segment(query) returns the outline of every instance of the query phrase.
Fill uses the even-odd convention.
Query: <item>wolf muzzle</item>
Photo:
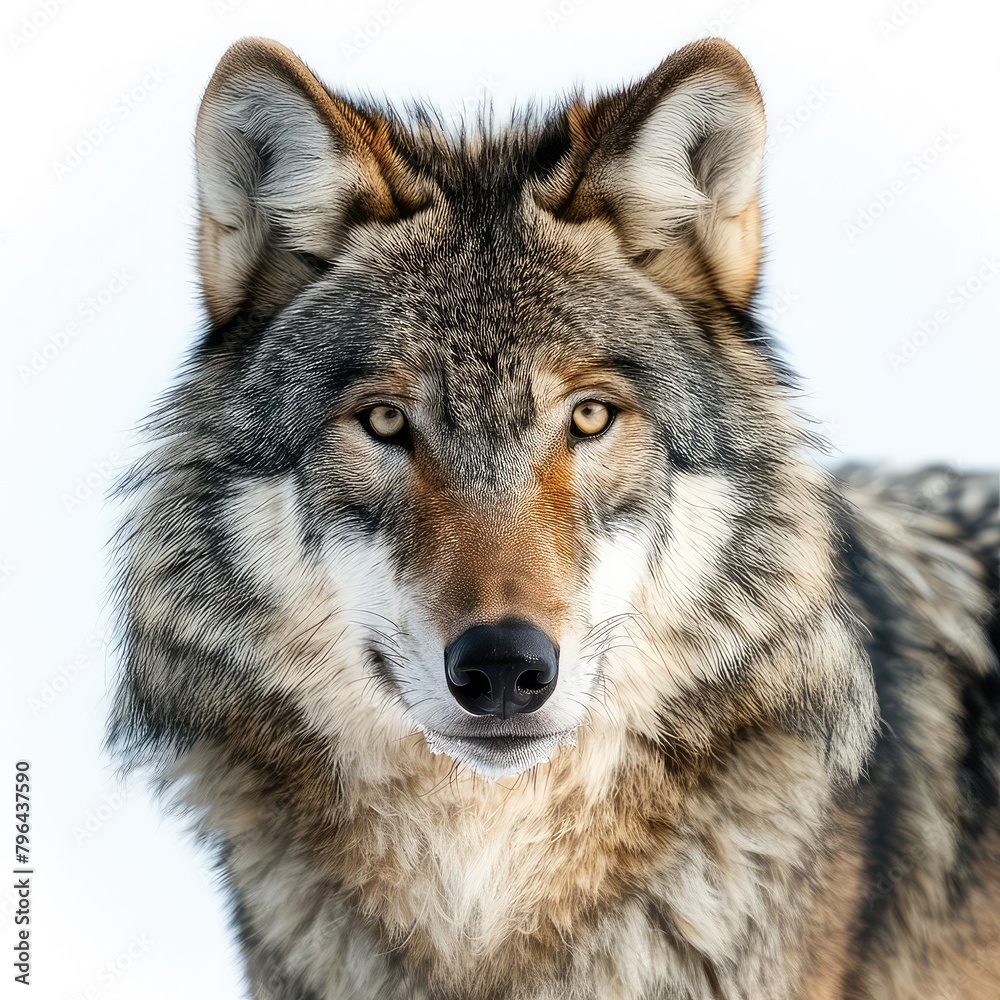
[[[475,715],[492,715],[504,719],[514,715],[536,712],[555,690],[558,672],[558,649],[541,630],[523,621],[509,619],[500,622],[473,626],[448,645],[444,653],[446,676],[449,689],[462,708]]]

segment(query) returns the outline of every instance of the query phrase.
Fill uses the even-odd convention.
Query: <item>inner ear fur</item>
[[[640,261],[653,278],[677,293],[700,299],[715,296],[736,307],[746,308],[756,285],[761,253],[759,184],[765,137],[765,119],[761,94],[749,65],[738,51],[722,39],[704,39],[678,50],[642,81],[589,102],[576,98],[563,112],[569,152],[538,188],[536,199],[546,209],[565,222],[581,222],[601,217],[613,223],[626,250]]]
[[[200,216],[199,265],[204,295],[212,322],[221,325],[245,307],[265,313],[277,311],[315,277],[319,266],[334,259],[349,227],[365,220],[388,222],[411,215],[426,203],[429,194],[395,145],[391,124],[382,114],[358,108],[327,90],[296,54],[273,40],[251,38],[238,41],[224,54],[207,87],[198,116],[195,142]]]

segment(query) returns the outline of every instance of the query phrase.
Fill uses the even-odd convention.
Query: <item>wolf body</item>
[[[760,94],[745,60],[723,41],[705,40],[678,51],[643,81],[589,101],[578,95],[548,114],[450,136],[427,111],[401,117],[328,91],[292,53],[273,42],[246,39],[227,52],[207,90],[198,119],[199,255],[209,330],[154,424],[159,441],[128,481],[135,503],[120,536],[123,662],[110,739],[126,761],[150,763],[216,849],[246,959],[250,995],[261,1000],[808,1000],[1000,996],[998,879],[997,478],[938,469],[902,477],[849,468],[838,479],[807,461],[808,436],[788,404],[790,377],[751,317],[760,256],[759,176],[765,129]]]

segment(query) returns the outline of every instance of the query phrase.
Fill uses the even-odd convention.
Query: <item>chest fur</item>
[[[580,789],[559,794],[539,788],[532,797],[494,787],[473,800],[458,794],[415,798],[402,809],[399,797],[374,801],[342,821],[326,843],[301,844],[294,854],[271,845],[266,836],[239,846],[230,855],[230,868],[261,947],[307,981],[318,997],[488,997],[536,1000],[617,996],[642,1000],[680,989],[697,994],[793,996],[786,970],[753,959],[794,949],[810,898],[805,876],[822,838],[823,803],[816,796],[823,783],[802,758],[759,760],[752,755],[734,761],[711,787],[686,792],[633,770],[628,784],[612,785],[596,800]],[[788,768],[785,788],[774,785],[775,769]]]

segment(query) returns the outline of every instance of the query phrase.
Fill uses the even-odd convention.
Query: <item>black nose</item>
[[[469,712],[478,715],[493,715],[505,719],[518,713],[530,713],[539,709],[555,689],[558,670],[558,651],[550,639],[536,627],[522,621],[507,620],[493,624],[478,625],[468,629],[447,647],[444,654],[447,682],[450,690],[460,705]]]

